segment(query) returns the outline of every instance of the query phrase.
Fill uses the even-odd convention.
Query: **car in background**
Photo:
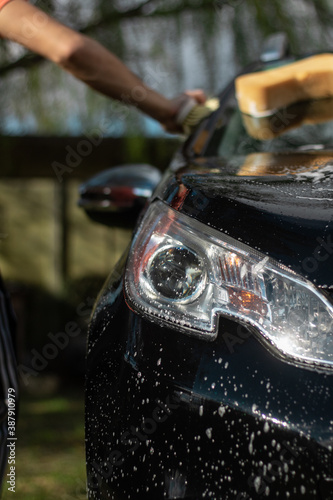
[[[202,499],[214,500],[276,498],[332,500],[333,496],[333,130],[333,97],[292,104],[267,116],[253,118],[241,114],[233,80],[219,96],[220,107],[200,123],[177,152],[163,177],[150,166],[126,166],[105,172],[82,186],[80,203],[93,218],[112,224],[123,218],[136,223],[131,246],[112,271],[95,304],[88,340],[86,399],[86,446],[89,499],[125,500]],[[245,74],[285,67],[297,59],[287,54],[281,35],[270,40],[259,61],[245,70]]]

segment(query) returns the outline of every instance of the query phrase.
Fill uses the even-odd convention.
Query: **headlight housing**
[[[217,336],[218,316],[222,315],[250,325],[273,347],[282,355],[302,362],[333,367],[333,307],[326,297],[310,282],[272,259],[226,235],[180,213],[161,202],[157,202],[151,205],[133,242],[129,257],[125,278],[126,299],[132,308],[153,320],[175,328],[185,333],[198,336],[204,339],[213,339]]]

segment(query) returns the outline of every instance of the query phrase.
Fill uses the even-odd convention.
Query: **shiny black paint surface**
[[[159,187],[156,196],[183,213],[225,233],[272,257],[320,286],[333,286],[333,174],[317,183],[299,180],[294,174],[289,176],[238,176],[239,164],[229,163],[220,159],[200,159],[179,170],[170,174]]]
[[[271,355],[255,336],[231,321],[221,320],[217,342],[208,343],[147,322],[128,309],[124,300],[122,285],[122,269],[120,265],[108,283],[96,311],[91,328],[88,359],[87,406],[87,451],[90,498],[130,498],[141,499],[178,498],[211,498],[221,499],[242,498],[265,498],[265,491],[269,491],[268,498],[278,498],[282,491],[291,493],[291,498],[328,498],[333,472],[331,447],[333,442],[332,413],[332,376],[289,365]]]

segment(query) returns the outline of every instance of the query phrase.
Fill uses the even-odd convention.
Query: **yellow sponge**
[[[326,122],[333,119],[333,97],[328,98],[305,101],[291,105],[282,110],[276,112],[267,116],[257,117],[242,113],[242,119],[248,134],[256,139],[263,140],[270,140],[283,134],[287,131],[305,125],[309,125]]]
[[[240,110],[246,114],[257,117],[268,115],[281,108],[297,102],[328,97],[333,95],[333,54],[321,54],[298,61],[285,66],[265,71],[243,75],[237,78],[235,83],[236,87],[236,93]]]

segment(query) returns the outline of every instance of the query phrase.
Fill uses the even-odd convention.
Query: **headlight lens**
[[[170,246],[157,251],[153,256],[150,263],[145,270],[146,276],[154,289],[164,297],[176,300],[193,300],[193,296],[197,295],[200,289],[202,290],[203,283],[205,276],[204,267],[200,257],[184,246],[174,247],[176,246]]]
[[[252,325],[270,344],[282,354],[300,361],[333,367],[333,307],[323,294],[305,279],[266,256],[228,236],[177,212],[159,201],[151,206],[144,219],[131,248],[125,279],[126,296],[131,307],[149,317],[189,334],[198,335],[203,338],[212,339],[217,335],[217,321],[219,315],[224,315]]]

